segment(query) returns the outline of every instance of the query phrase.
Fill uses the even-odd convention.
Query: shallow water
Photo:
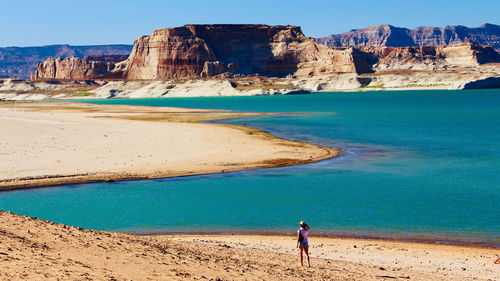
[[[291,167],[169,179],[86,184],[0,193],[0,209],[93,229],[126,231],[139,233],[208,231],[237,232],[292,232],[299,220],[306,220],[316,232],[333,235],[378,236],[436,239],[442,241],[468,241],[500,247],[500,172],[500,90],[472,90],[468,91],[417,91],[342,93],[323,93],[311,95],[113,100],[93,101],[97,103],[185,107],[267,112],[286,112],[292,114],[266,117],[241,118],[217,122],[241,124],[265,129],[279,136],[341,148],[346,152],[342,157],[313,164]]]

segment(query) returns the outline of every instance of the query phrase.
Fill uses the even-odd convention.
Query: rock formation
[[[377,47],[385,46],[394,47],[415,47],[452,45],[470,41],[483,45],[490,45],[500,52],[500,25],[487,24],[474,28],[470,28],[463,26],[447,26],[442,28],[434,27],[419,27],[413,30],[391,26],[391,25],[384,24],[361,29],[357,29],[341,34],[336,34],[321,38],[318,38],[318,42],[331,46],[356,47],[368,47],[366,46]]]
[[[87,57],[83,59],[74,57],[62,59],[61,58],[53,59],[55,58],[50,58],[38,65],[36,70],[32,78],[34,80],[52,79],[61,80],[75,80],[102,79],[107,78],[105,79],[121,78],[121,74],[113,72],[116,60],[123,60],[124,56],[95,56],[93,57]]]
[[[500,55],[491,46],[483,46],[470,42],[466,42],[456,45],[437,47],[361,47],[360,51],[365,53],[365,59],[370,68],[375,71],[391,69],[435,70],[444,69],[451,67],[475,67],[487,63],[493,63],[500,62]]]
[[[308,77],[347,73],[361,74],[390,69],[436,70],[451,67],[474,67],[485,63],[500,62],[500,56],[492,47],[479,45],[468,41],[454,45],[435,47],[387,47],[383,46],[353,47],[338,47],[319,44],[312,38],[306,37],[298,26],[238,25],[188,25],[181,27],[158,29],[150,36],[143,36],[136,40],[131,53],[128,57],[96,56],[83,59],[72,58],[66,59],[49,59],[38,66],[33,79],[56,79],[79,80],[103,79],[144,80],[168,80],[181,78],[232,77],[256,75],[271,77]],[[394,40],[389,37],[373,37],[368,42],[375,45],[383,45]],[[405,35],[404,29],[396,29],[396,33]],[[410,42],[409,36],[405,42]]]
[[[107,45],[85,46],[57,45],[48,45],[50,46],[30,47],[8,47],[0,48],[0,77],[14,77],[20,79],[28,79],[35,70],[37,64],[41,63],[50,57],[58,58],[59,57],[63,58],[74,57],[83,58],[87,56],[120,55],[129,55],[133,45]]]
[[[128,59],[113,66],[107,66],[110,73],[101,72],[103,66],[99,64],[91,66],[80,61],[60,61],[62,68],[52,67],[54,60],[50,60],[39,66],[34,78],[78,79],[119,78],[130,80],[160,80],[182,78],[246,75],[259,75],[276,77],[293,76],[305,77],[337,73],[359,73],[367,70],[362,63],[357,63],[359,51],[352,49],[335,49],[317,43],[315,39],[304,36],[300,28],[295,26],[239,25],[187,25],[182,27],[159,29],[150,36],[144,36],[136,40],[132,51]],[[77,70],[73,67],[82,67],[85,69]],[[88,71],[98,67],[99,71]]]
[[[238,25],[187,25],[182,27],[161,29],[154,31],[153,35],[142,37],[135,41],[134,47],[128,60],[119,67],[124,70],[124,77],[129,80],[142,79],[164,79],[190,77],[209,77],[219,75],[224,73],[246,75],[255,74],[280,77],[289,75],[308,76],[340,72],[357,72],[351,52],[343,50],[336,50],[330,49],[316,43],[314,39],[304,36],[300,28],[296,26]]]

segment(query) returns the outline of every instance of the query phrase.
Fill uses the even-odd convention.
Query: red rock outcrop
[[[120,78],[130,80],[156,80],[182,78],[209,77],[221,75],[251,75],[256,74],[265,76],[282,77],[290,75],[302,77],[338,73],[353,73],[365,71],[363,67],[358,68],[356,50],[350,49],[333,49],[317,43],[315,39],[304,36],[300,28],[296,26],[240,25],[187,25],[182,27],[158,29],[150,36],[143,36],[136,40],[132,51],[128,59],[115,65],[89,60],[68,59],[64,60],[49,59],[38,67],[33,79],[77,79]]]
[[[39,63],[43,63],[47,58],[52,57],[56,58],[59,57],[63,58],[74,57],[84,58],[88,56],[124,55],[128,56],[132,48],[132,45],[107,45],[85,46],[55,45],[48,45],[50,46],[28,47],[6,47],[0,48],[0,77],[13,77],[23,79],[28,79]]]
[[[134,47],[128,60],[123,63],[118,67],[124,71],[124,77],[129,80],[142,79],[164,79],[190,77],[208,77],[226,73],[244,75],[258,74],[268,76],[284,76],[291,75],[306,76],[342,72],[357,72],[356,66],[349,51],[341,50],[333,50],[316,43],[314,39],[304,36],[300,28],[296,26],[239,25],[188,25],[181,27],[160,29],[155,31],[151,36],[144,36],[135,41]]]
[[[468,41],[463,43],[449,46],[433,47],[361,47],[360,50],[366,54],[365,59],[373,70],[398,69],[410,69],[433,70],[451,67],[472,67],[479,66],[480,64],[500,62],[500,55],[490,46],[482,46]]]
[[[74,57],[62,59],[60,58],[55,59],[51,57],[42,63],[37,65],[36,71],[32,77],[33,80],[55,79],[58,80],[79,80],[102,79],[107,79],[120,78],[123,76],[118,72],[113,72],[117,57],[111,56],[104,56],[102,61],[100,60],[92,60],[88,57],[82,59]],[[118,59],[123,59],[123,56],[118,56]],[[92,59],[99,59],[99,57],[95,57]]]
[[[476,66],[481,64],[492,63],[500,62],[500,55],[493,47],[489,46],[480,45],[469,41],[455,45],[451,45],[443,47],[438,47],[437,49],[445,58],[448,63],[454,65],[472,66]]]
[[[387,69],[410,69],[433,70],[452,66],[473,67],[485,63],[500,61],[499,55],[492,47],[479,45],[468,41],[457,45],[436,47],[331,47],[317,43],[313,38],[306,37],[298,26],[236,25],[188,25],[181,27],[158,29],[150,36],[143,36],[136,40],[132,52],[125,61],[117,62],[126,58],[92,57],[81,59],[76,58],[62,59],[49,59],[37,67],[34,79],[65,79],[69,80],[96,79],[155,80],[223,76],[245,76],[254,74],[271,77],[283,77],[288,76],[307,77],[340,73],[365,73]],[[390,39],[384,38],[385,43]]]
[[[318,38],[319,43],[331,46],[356,47],[380,47],[384,46],[393,47],[411,47],[442,46],[459,44],[468,41],[472,41],[479,44],[493,46],[496,50],[500,50],[500,25],[486,24],[473,28],[462,26],[430,27],[427,26],[411,29],[396,27],[386,24],[353,30],[342,34],[334,34],[327,37]]]

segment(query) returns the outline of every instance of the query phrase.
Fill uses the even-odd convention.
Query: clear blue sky
[[[177,26],[192,23],[241,23],[288,24],[302,26],[304,33],[308,36],[318,37],[384,23],[402,27],[461,25],[473,27],[486,23],[500,24],[500,0],[415,0],[411,1],[397,0],[378,1],[374,0],[345,0],[341,1],[331,0],[255,0],[251,1],[243,0],[175,0],[81,0],[0,0],[1,5],[0,26],[0,46],[29,46],[67,43],[77,45],[122,43],[131,45],[138,36],[151,34],[154,29]]]

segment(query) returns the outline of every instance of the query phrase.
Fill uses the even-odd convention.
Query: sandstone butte
[[[288,75],[309,76],[330,73],[346,72],[350,73],[361,71],[356,63],[351,49],[334,49],[319,44],[312,38],[306,37],[302,32],[300,27],[292,26],[244,25],[187,25],[185,26],[155,30],[151,36],[143,36],[136,40],[132,51],[127,60],[113,65],[106,65],[92,61],[74,58],[64,59],[50,59],[39,65],[33,79],[73,79],[118,78],[130,80],[153,80],[179,78],[211,77],[226,73],[242,75],[256,74],[279,77]]]
[[[135,80],[161,80],[204,77],[261,75],[271,77],[307,77],[345,73],[368,73],[388,69],[409,69],[421,64],[426,70],[442,69],[450,66],[473,67],[486,63],[499,62],[500,56],[492,47],[479,45],[468,41],[456,45],[436,47],[336,47],[318,44],[314,38],[306,37],[298,26],[239,25],[225,24],[223,25],[186,25],[181,27],[158,29],[150,36],[143,36],[136,40],[131,53],[126,60],[119,62],[93,57],[83,59],[75,58],[57,59],[51,58],[38,65],[35,73],[32,78],[36,80],[51,79],[70,80],[112,79]]]

